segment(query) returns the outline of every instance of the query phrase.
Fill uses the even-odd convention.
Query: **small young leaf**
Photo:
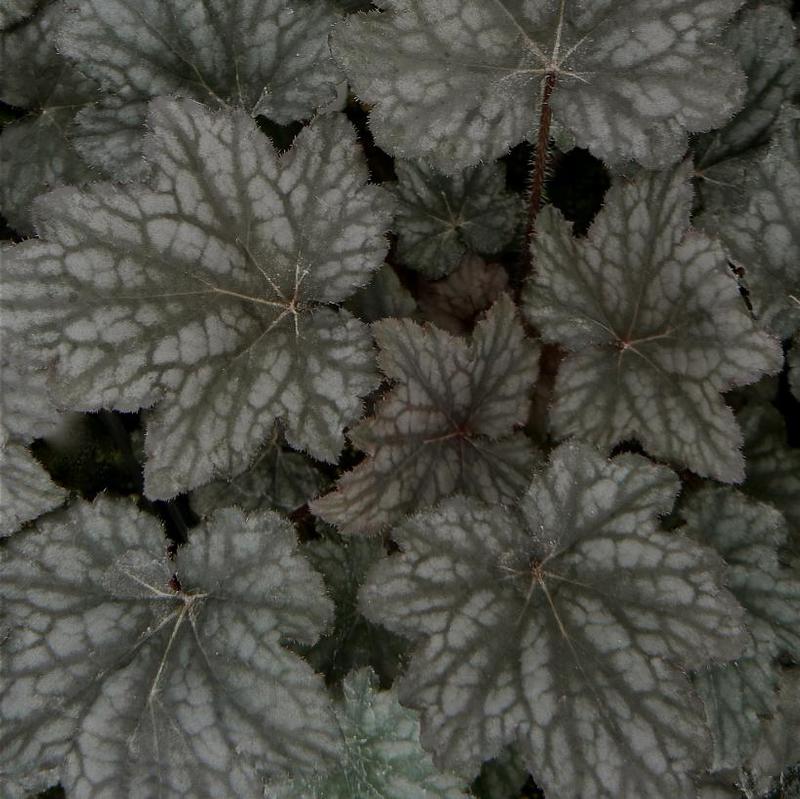
[[[483,760],[497,754],[505,744],[516,741],[531,773],[550,799],[633,797],[648,799],[695,796],[690,772],[703,765],[707,741],[700,708],[681,669],[739,655],[743,644],[740,607],[720,585],[723,563],[715,554],[680,535],[658,532],[658,517],[670,510],[679,485],[675,474],[638,456],[625,455],[608,462],[587,446],[567,444],[554,451],[549,469],[534,481],[516,509],[486,506],[474,499],[455,497],[398,525],[392,532],[403,553],[386,559],[369,574],[360,598],[366,616],[418,641],[409,668],[397,685],[402,703],[422,710],[422,740],[443,765],[473,776]]]
[[[98,184],[85,191],[59,190],[39,201],[43,241],[28,241],[9,250],[2,303],[6,326],[44,358],[58,355],[55,379],[61,401],[81,411],[105,407],[129,411],[159,403],[147,420],[145,491],[151,498],[168,498],[223,474],[242,472],[271,431],[276,417],[284,420],[288,443],[322,460],[334,461],[344,443],[343,429],[361,414],[360,399],[378,384],[367,326],[329,305],[348,297],[381,264],[388,245],[383,234],[391,214],[385,191],[366,185],[367,173],[351,127],[342,116],[322,117],[299,135],[292,150],[279,158],[251,119],[241,111],[211,113],[195,102],[158,100],[152,104],[148,148],[156,168],[151,186]]]
[[[758,403],[749,405],[736,416],[744,433],[745,444],[744,449],[747,478],[741,489],[746,493],[777,508],[792,526],[800,532],[800,449],[788,447],[786,424],[781,414],[771,405]]]
[[[34,229],[30,205],[36,196],[58,185],[78,183],[92,179],[93,173],[72,146],[69,136],[74,118],[80,109],[92,103],[98,97],[96,84],[68,64],[56,50],[54,33],[64,16],[64,5],[52,2],[24,24],[0,36],[0,96],[6,103],[30,110],[27,116],[3,128],[0,167],[3,177],[0,183],[0,206],[9,223],[20,232],[29,233]]]
[[[419,743],[419,721],[416,713],[401,706],[394,691],[378,691],[374,674],[367,668],[351,674],[343,684],[344,695],[336,713],[343,740],[344,755],[338,767],[327,775],[295,780],[267,787],[265,799],[395,799],[456,799],[466,796],[463,786],[455,777],[439,772]]]
[[[651,454],[686,466],[701,475],[735,483],[744,479],[741,433],[730,410],[718,394],[731,388],[755,382],[762,374],[778,372],[783,362],[779,343],[755,328],[719,243],[688,228],[692,194],[688,162],[670,174],[644,174],[630,184],[616,183],[607,194],[606,203],[585,239],[574,239],[569,224],[550,206],[539,217],[539,235],[533,247],[536,270],[525,292],[525,309],[531,322],[540,328],[545,339],[563,344],[571,352],[561,365],[557,380],[551,422],[557,436],[577,435],[604,449],[635,436]]]
[[[369,569],[385,555],[383,543],[379,537],[360,537],[338,538],[335,534],[323,540],[311,542],[305,546],[304,553],[317,571],[323,575],[326,587],[335,604],[335,627],[320,639],[306,654],[306,658],[318,672],[324,673],[330,681],[337,682],[353,669],[369,665],[374,669],[384,684],[392,683],[404,662],[408,645],[404,639],[365,619],[358,608],[357,595]]]
[[[239,107],[254,115],[262,114],[281,124],[309,117],[314,109],[334,99],[340,74],[330,56],[327,39],[336,16],[325,1],[295,3],[288,0],[207,0],[199,4],[192,0],[85,0],[71,11],[60,35],[60,48],[86,74],[96,79],[107,93],[120,99],[104,107],[102,118],[90,113],[81,120],[95,134],[102,125],[109,135],[105,146],[95,137],[95,161],[109,164],[120,158],[130,169],[130,151],[117,146],[132,144],[131,127],[138,115],[140,134],[144,133],[143,125],[148,99],[161,95],[177,95],[196,99],[211,105]]]
[[[734,213],[719,212],[717,219],[703,223],[719,232],[734,261],[744,270],[744,282],[749,291],[749,298],[757,319],[767,329],[782,337],[789,337],[800,328],[800,214],[796,213],[800,205],[800,111],[787,107],[780,120],[773,144],[763,158],[754,164],[748,178],[747,188],[749,203],[744,210]]]
[[[390,320],[374,324],[375,336],[381,350],[379,364],[386,377],[397,382],[372,416],[349,432],[354,445],[368,454],[367,459],[339,480],[337,490],[311,503],[311,510],[346,533],[379,531],[411,511],[426,507],[457,491],[475,495],[489,502],[508,502],[518,496],[529,482],[535,453],[524,433],[514,431],[514,426],[525,424],[530,392],[538,373],[538,347],[526,338],[512,301],[502,296],[476,328],[471,343],[431,327],[404,320]]]
[[[460,336],[470,333],[476,321],[500,296],[508,286],[508,275],[501,265],[487,262],[475,255],[467,255],[462,260],[458,267],[444,279],[427,284],[421,292],[420,307],[426,320],[431,322],[442,329]]]
[[[378,0],[383,11],[349,17],[335,28],[331,44],[359,98],[373,106],[369,123],[379,145],[402,158],[427,158],[440,170],[451,174],[466,166],[495,159],[523,139],[533,140],[537,122],[534,110],[545,73],[555,73],[558,81],[552,100],[554,119],[574,135],[577,143],[612,165],[634,159],[653,169],[677,161],[686,147],[686,131],[708,130],[727,121],[743,95],[743,77],[730,56],[714,42],[741,0],[709,0],[699,3],[682,0],[621,0],[587,3],[569,1],[538,3],[508,0]]]
[[[278,441],[272,441],[248,469],[229,480],[217,480],[196,489],[189,494],[189,501],[192,509],[199,517],[205,517],[215,510],[224,507],[236,507],[244,511],[271,509],[290,514],[319,494],[325,484],[325,478],[310,460],[300,453],[286,451]]]
[[[417,304],[410,292],[404,287],[394,270],[389,264],[384,264],[373,276],[371,282],[366,286],[362,288],[346,303],[346,307],[355,315],[365,321],[372,322],[387,318],[405,318],[414,315],[417,308]]]
[[[399,180],[395,192],[398,202],[395,228],[398,235],[397,256],[401,262],[431,278],[437,278],[447,274],[458,265],[464,255],[469,252],[496,253],[511,241],[521,222],[521,205],[519,197],[505,191],[505,169],[501,163],[486,164],[459,172],[451,177],[443,176],[421,162],[398,161],[395,165]]]
[[[0,537],[8,536],[14,532],[23,524],[36,518],[61,504],[67,494],[63,489],[55,485],[41,465],[24,446],[11,442],[0,443]]]
[[[777,671],[772,662],[777,654],[784,653],[800,659],[800,581],[779,564],[778,550],[785,542],[787,533],[784,519],[778,511],[730,489],[704,489],[691,497],[681,512],[687,523],[685,531],[689,536],[715,549],[727,562],[726,584],[746,611],[745,622],[752,638],[743,657],[733,663],[708,667],[695,674],[695,685],[704,701],[708,720],[714,741],[713,770],[741,767],[755,750],[761,718],[772,714],[776,704]]]
[[[171,799],[215,796],[247,799],[259,795],[263,772],[320,768],[339,753],[338,737],[320,678],[299,658],[280,645],[284,638],[312,643],[329,621],[332,609],[323,592],[321,579],[298,553],[293,527],[270,511],[246,517],[234,510],[220,511],[205,526],[192,530],[189,544],[179,550],[174,564],[167,558],[161,525],[126,502],[100,498],[92,504],[79,503],[9,540],[1,555],[0,582],[8,637],[4,642],[0,776],[12,778],[63,763],[60,779],[70,799],[160,795]]]

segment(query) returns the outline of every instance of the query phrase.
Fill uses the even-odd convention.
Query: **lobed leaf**
[[[520,494],[529,480],[535,452],[524,434],[513,429],[526,421],[530,392],[538,372],[538,347],[526,338],[512,301],[501,296],[477,327],[470,343],[432,327],[405,320],[387,320],[373,325],[380,351],[379,364],[385,376],[396,383],[376,409],[375,415],[349,431],[354,445],[368,454],[365,461],[339,479],[336,490],[311,503],[311,510],[346,533],[377,532],[407,514],[459,491],[490,501],[510,501]]]
[[[148,146],[156,171],[149,186],[96,184],[84,191],[60,189],[39,202],[41,241],[29,241],[9,250],[2,304],[6,328],[24,340],[38,359],[57,357],[54,380],[61,402],[77,410],[109,408],[130,411],[156,404],[147,421],[145,491],[150,498],[168,498],[220,475],[233,475],[247,467],[279,417],[284,423],[288,442],[322,460],[335,461],[343,444],[343,429],[361,414],[360,398],[377,385],[369,331],[346,312],[328,306],[349,296],[383,261],[390,208],[383,192],[366,184],[367,173],[351,127],[342,117],[323,117],[299,135],[292,150],[280,158],[244,112],[211,113],[194,102],[159,100],[152,105]]]
[[[425,158],[441,171],[452,174],[481,160],[491,161],[524,139],[533,140],[538,120],[533,112],[546,73],[558,76],[552,103],[555,121],[575,137],[575,142],[613,166],[633,159],[652,169],[675,162],[686,149],[686,131],[705,131],[726,122],[741,100],[743,79],[732,58],[717,44],[718,34],[742,0],[709,0],[700,4],[686,0],[603,0],[594,3],[562,2],[536,3],[506,0],[378,0],[379,12],[352,16],[336,26],[332,39],[333,54],[342,62],[355,93],[372,107],[370,125],[378,144],[400,158]]]
[[[379,797],[383,799],[455,799],[466,796],[463,787],[455,777],[439,772],[419,743],[419,722],[416,713],[401,706],[394,691],[378,691],[375,676],[369,669],[362,669],[349,675],[343,686],[343,699],[337,709],[337,718],[341,732],[345,754],[337,768],[325,775],[268,786],[265,799],[353,799],[357,797]]]
[[[440,174],[422,162],[399,161],[394,165],[399,179],[394,192],[398,200],[395,226],[398,237],[397,256],[401,262],[430,278],[439,278],[451,272],[468,252],[497,253],[511,241],[520,226],[522,209],[519,197],[505,191],[505,167],[499,163],[486,164],[458,172],[450,177]]]
[[[745,655],[733,663],[708,667],[695,675],[695,684],[705,704],[706,714],[714,741],[714,770],[742,767],[754,751],[758,740],[761,717],[772,715],[776,706],[777,671],[773,662],[778,653],[800,658],[800,580],[780,565],[778,551],[787,538],[785,521],[780,513],[767,505],[750,500],[738,492],[724,488],[708,488],[692,496],[683,509],[687,534],[718,551],[728,564],[726,584],[746,611],[745,622],[751,637]]]
[[[336,16],[325,1],[319,0],[298,3],[291,0],[208,0],[199,5],[193,0],[87,0],[73,8],[60,34],[60,48],[83,72],[98,81],[110,98],[99,113],[85,114],[80,123],[91,140],[82,150],[100,165],[121,162],[130,176],[132,169],[130,147],[136,143],[135,128],[143,135],[147,101],[159,95],[183,96],[215,106],[242,108],[254,115],[265,115],[281,124],[311,116],[314,110],[334,99],[340,74],[331,59],[327,39]],[[105,129],[105,141],[96,134]]]
[[[95,176],[76,151],[70,139],[76,114],[97,99],[97,85],[75,69],[55,50],[55,33],[64,16],[64,5],[52,2],[23,24],[0,35],[0,98],[11,105],[29,110],[25,116],[3,128],[0,163],[3,179],[0,183],[0,207],[11,225],[21,233],[30,233],[34,227],[30,205],[35,197],[56,186],[85,182]]]
[[[489,507],[472,498],[455,497],[398,525],[392,532],[403,553],[385,560],[370,573],[360,598],[366,616],[417,640],[411,663],[398,685],[400,701],[422,711],[422,742],[436,754],[438,763],[470,775],[508,743],[516,742],[533,777],[551,799],[635,796],[650,799],[695,796],[691,772],[704,764],[706,737],[699,706],[681,669],[738,656],[742,647],[741,608],[720,585],[723,564],[717,555],[680,535],[658,532],[658,517],[669,511],[679,486],[675,474],[638,456],[621,456],[609,462],[585,445],[567,444],[554,451],[548,470],[536,477],[517,508]]]
[[[178,551],[174,564],[168,559],[159,523],[123,501],[99,497],[93,504],[79,503],[11,539],[1,555],[0,580],[7,631],[0,680],[3,684],[0,773],[7,780],[61,765],[61,782],[69,797],[99,799],[129,795],[171,797],[220,796],[249,797],[260,795],[263,772],[316,768],[339,755],[339,742],[322,683],[306,663],[280,646],[284,637],[312,643],[330,620],[331,606],[323,593],[321,580],[298,554],[293,528],[274,513],[264,512],[247,517],[235,510],[220,511],[205,525],[192,531],[190,543]]]
[[[743,210],[731,213],[723,210],[710,226],[719,233],[734,262],[744,270],[744,280],[756,318],[767,329],[784,339],[800,329],[800,221],[796,212],[800,204],[800,111],[787,108],[780,120],[773,144],[763,158],[754,163],[748,175],[747,204]]]
[[[569,224],[553,208],[545,208],[539,220],[539,234],[533,248],[536,270],[524,293],[524,309],[529,320],[540,329],[546,341],[561,343],[570,352],[558,372],[551,423],[556,436],[578,436],[607,451],[624,440],[636,437],[650,454],[687,466],[701,475],[727,482],[740,482],[744,477],[741,431],[719,394],[780,370],[783,358],[777,342],[753,324],[719,242],[688,228],[692,194],[690,182],[691,165],[687,163],[668,174],[644,174],[631,184],[615,183],[585,239],[574,239]]]

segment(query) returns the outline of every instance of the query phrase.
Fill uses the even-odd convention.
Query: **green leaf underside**
[[[455,799],[466,796],[462,785],[455,777],[438,772],[419,742],[419,722],[416,713],[400,706],[394,691],[378,691],[374,674],[368,668],[349,674],[343,685],[344,695],[336,713],[343,740],[344,752],[339,768],[328,774],[306,780],[296,780],[267,788],[266,799],[412,799]]]
[[[88,112],[79,119],[79,135],[89,137],[81,151],[105,167],[120,162],[128,174],[137,172],[130,152],[139,150],[148,99],[161,95],[176,95],[196,99],[210,105],[240,107],[253,114],[263,114],[282,124],[311,116],[314,109],[332,100],[340,74],[331,58],[326,39],[336,18],[327,3],[284,0],[207,0],[199,5],[193,0],[87,0],[72,9],[60,37],[60,48],[84,73],[96,79],[110,97],[98,112]]]
[[[55,485],[41,465],[25,447],[17,443],[5,443],[0,448],[0,537],[7,536],[14,532],[23,524],[60,505],[67,495],[63,489]]]
[[[732,213],[721,211],[713,226],[719,233],[732,258],[744,271],[744,280],[756,318],[767,329],[782,337],[789,337],[800,328],[800,215],[796,212],[800,204],[800,110],[787,108],[780,119],[773,144],[763,158],[752,164],[747,176],[746,196],[749,202],[743,210]]]
[[[800,659],[800,581],[780,565],[777,551],[786,541],[785,521],[779,512],[769,506],[756,502],[733,490],[708,488],[692,496],[681,513],[687,520],[686,534],[715,549],[727,562],[726,584],[746,611],[745,620],[751,639],[744,656],[734,663],[710,667],[695,674],[695,684],[705,704],[706,713],[714,740],[713,770],[742,767],[756,747],[761,717],[772,715],[776,705],[777,670],[773,663],[775,656],[784,653]]]
[[[29,110],[27,115],[3,129],[0,151],[0,170],[4,178],[0,182],[0,204],[3,214],[14,228],[23,233],[31,233],[34,227],[31,211],[32,200],[38,195],[59,185],[80,183],[98,177],[81,159],[70,141],[75,115],[98,97],[96,84],[79,73],[55,49],[55,33],[64,16],[64,8],[61,3],[51,3],[24,24],[0,36],[0,96],[6,103]]]
[[[268,511],[245,518],[239,511],[221,511],[204,527],[193,529],[190,542],[169,562],[160,525],[127,502],[100,497],[94,504],[80,503],[11,539],[4,549],[0,577],[8,636],[4,643],[2,713],[0,773],[12,779],[62,764],[61,782],[71,799],[128,796],[192,797],[205,796],[247,797],[260,795],[263,771],[316,768],[338,756],[338,737],[320,678],[303,661],[280,646],[284,637],[312,643],[330,620],[331,610],[320,579],[298,553],[292,526]],[[180,591],[169,585],[173,568],[179,576]]]
[[[262,509],[271,509],[290,514],[319,493],[325,483],[323,475],[305,455],[284,450],[280,444],[271,442],[248,469],[230,480],[218,480],[196,489],[190,493],[190,504],[193,511],[202,518],[218,508],[234,506],[247,512]]]
[[[778,342],[757,329],[749,315],[719,242],[688,228],[692,194],[689,162],[670,173],[643,175],[630,184],[616,183],[606,196],[606,202],[585,239],[573,239],[570,225],[551,207],[542,211],[534,251],[536,270],[524,293],[524,311],[546,340],[561,343],[570,353],[560,367],[551,416],[552,428],[558,436],[576,435],[603,449],[636,437],[650,454],[688,467],[699,474],[730,483],[743,480],[742,436],[732,412],[720,397],[720,392],[756,381],[761,375],[779,371],[783,360]]]
[[[4,324],[41,359],[57,355],[54,381],[61,402],[80,411],[105,407],[128,411],[157,404],[147,421],[145,492],[150,498],[168,498],[220,475],[232,475],[246,468],[278,418],[284,420],[288,444],[333,463],[343,445],[343,428],[361,415],[360,398],[377,385],[369,331],[345,311],[323,306],[347,298],[381,263],[388,244],[383,234],[390,212],[387,196],[379,188],[365,185],[368,176],[351,127],[343,117],[323,117],[299,134],[292,150],[280,157],[244,112],[211,113],[195,102],[158,100],[152,104],[148,150],[156,168],[150,186],[97,184],[84,191],[60,189],[39,201],[41,241],[29,241],[7,251],[3,304]]]
[[[404,661],[408,646],[407,641],[382,627],[365,619],[359,610],[357,595],[369,569],[385,555],[383,543],[379,537],[353,537],[341,539],[330,537],[323,540],[310,542],[304,549],[304,553],[316,570],[323,575],[326,587],[335,604],[335,625],[304,655],[317,671],[325,674],[329,681],[338,682],[353,669],[366,666],[372,667],[385,685],[393,682]]]
[[[704,764],[708,744],[699,706],[681,669],[738,656],[742,648],[741,609],[720,584],[723,563],[715,554],[680,535],[658,532],[657,518],[671,508],[679,484],[674,474],[637,456],[622,456],[609,463],[586,445],[565,444],[554,452],[549,469],[536,478],[516,510],[488,506],[461,496],[408,520],[392,530],[403,554],[387,559],[370,573],[360,598],[366,616],[418,640],[410,666],[398,687],[401,702],[422,711],[422,744],[436,752],[439,763],[473,776],[482,762],[515,740],[533,777],[551,799],[635,796],[644,799],[695,796],[691,772]]]
[[[335,28],[332,40],[333,53],[342,63],[355,93],[372,106],[370,125],[378,144],[399,157],[428,159],[439,169],[450,174],[481,160],[490,161],[524,139],[532,140],[537,122],[533,109],[546,71],[558,71],[558,83],[552,101],[555,121],[574,135],[577,143],[612,165],[634,159],[652,169],[677,161],[686,146],[686,131],[707,130],[725,122],[737,108],[743,91],[743,78],[732,58],[713,41],[742,0],[713,0],[699,4],[685,0],[604,0],[588,4],[574,1],[531,3],[511,0],[379,0],[380,12],[349,17]]]
[[[478,325],[470,342],[408,320],[388,320],[372,325],[380,349],[379,364],[385,376],[396,383],[371,417],[349,432],[354,445],[367,453],[368,459],[338,480],[337,490],[311,503],[311,510],[346,533],[379,531],[405,515],[456,492],[469,493],[489,502],[507,502],[519,495],[528,483],[534,460],[534,451],[526,436],[513,428],[526,422],[529,395],[538,372],[538,346],[527,339],[511,299],[502,296]]]
[[[451,272],[467,252],[496,253],[509,243],[519,227],[521,206],[518,196],[505,191],[505,169],[501,163],[486,164],[460,172],[451,177],[441,175],[423,163],[398,161],[395,166],[399,181],[394,191],[398,201],[395,229],[398,235],[397,256],[401,262],[431,278],[438,278]]]

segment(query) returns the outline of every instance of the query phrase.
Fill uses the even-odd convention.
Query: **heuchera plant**
[[[759,0],[0,0],[3,216],[0,377],[0,797],[22,799],[49,788],[69,799],[519,799],[753,799],[789,785],[800,753],[800,60],[792,2]]]

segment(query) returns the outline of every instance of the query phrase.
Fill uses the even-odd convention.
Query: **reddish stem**
[[[557,82],[557,72],[549,72],[545,75],[540,109],[538,133],[532,169],[531,186],[528,210],[528,219],[526,228],[524,261],[526,277],[530,272],[533,265],[531,246],[536,237],[536,222],[543,203],[544,189],[549,158],[549,150],[550,132],[552,117],[551,98]]]

